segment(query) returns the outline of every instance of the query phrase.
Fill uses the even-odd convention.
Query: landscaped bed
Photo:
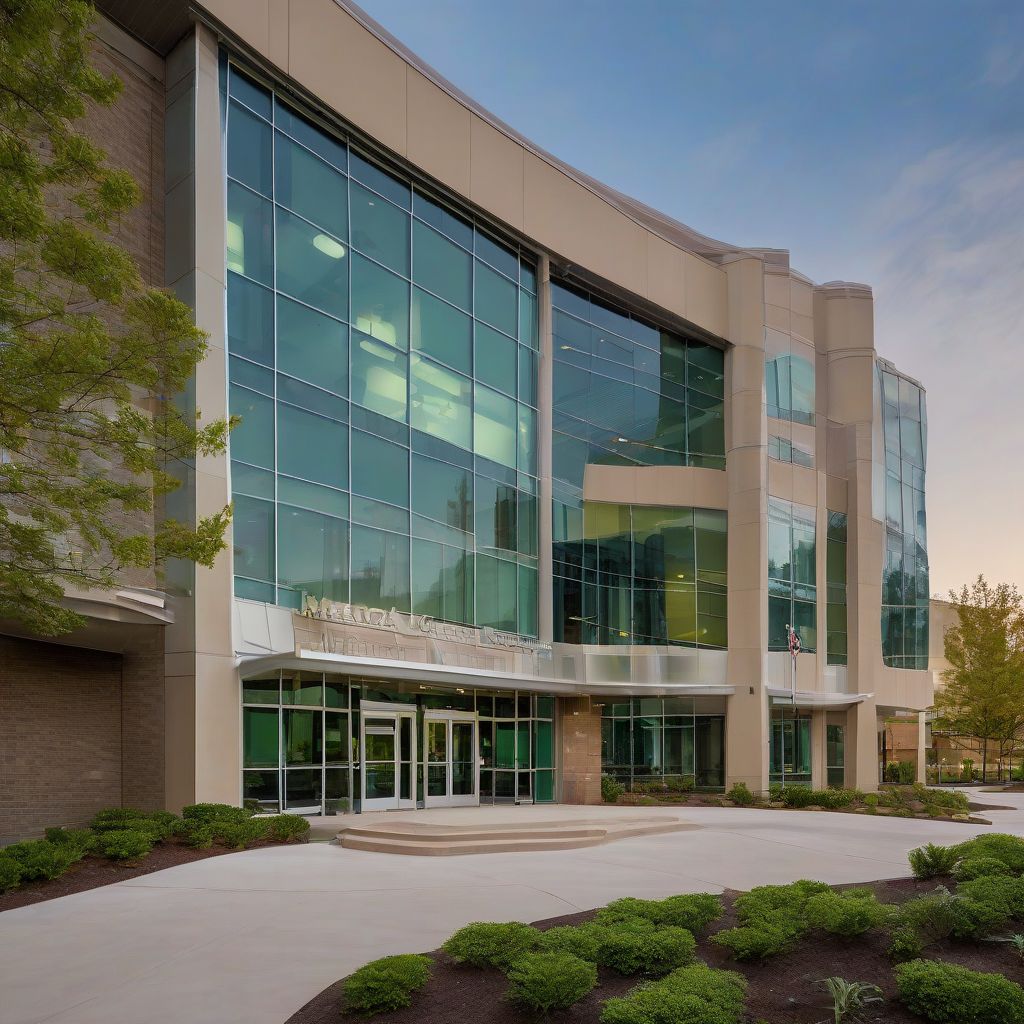
[[[1024,839],[991,835],[947,848],[927,846],[910,856],[916,877],[858,886],[829,887],[815,882],[760,887],[748,893],[698,894],[659,900],[618,900],[602,910],[525,925],[471,925],[459,930],[441,949],[424,956],[400,956],[376,961],[323,991],[289,1019],[288,1024],[312,1024],[363,1019],[378,1024],[525,1024],[545,1017],[573,1024],[849,1024],[855,1021],[901,1024],[1024,1024],[1024,936],[1014,936],[1024,921]],[[836,1017],[835,995],[860,996],[863,1006]],[[839,982],[864,984],[859,991]],[[831,993],[822,982],[834,978]]]
[[[251,810],[220,804],[199,804],[184,808],[181,817],[162,811],[148,813],[128,808],[111,808],[98,813],[87,829],[48,828],[44,839],[25,841],[0,849],[0,912],[128,879],[184,863],[242,849],[306,841],[311,827],[306,819],[295,815],[254,817]]]
[[[977,824],[992,824],[988,819],[971,813],[976,811],[1007,809],[989,805],[973,804],[963,792],[930,788],[920,784],[883,786],[878,793],[864,793],[856,789],[836,788],[813,791],[810,787],[773,785],[767,793],[754,793],[743,783],[737,783],[724,793],[695,792],[692,777],[686,776],[636,783],[630,792],[606,775],[602,780],[602,794],[606,803],[630,806],[715,806],[824,811],[956,821]]]

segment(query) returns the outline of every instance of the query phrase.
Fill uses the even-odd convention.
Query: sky
[[[818,282],[840,279],[870,283],[875,291],[876,349],[927,388],[929,425],[927,500],[932,592],[944,595],[979,575],[1024,587],[1024,177],[1024,2],[1020,0],[781,0],[358,0],[367,12],[434,68],[515,129],[576,167],[715,238],[741,245],[789,249],[792,266]]]

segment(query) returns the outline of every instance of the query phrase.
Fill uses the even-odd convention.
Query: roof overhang
[[[822,691],[793,691],[787,688],[768,687],[767,692],[773,706],[782,707],[791,706],[814,709],[844,709],[869,699],[874,695],[867,693],[845,693]]]

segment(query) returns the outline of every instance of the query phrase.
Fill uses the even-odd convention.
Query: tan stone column
[[[877,713],[875,703],[872,699],[857,704],[850,708],[847,714],[846,741],[845,755],[846,759],[846,782],[848,786],[867,792],[877,792],[878,786]]]
[[[601,708],[588,696],[558,698],[559,731],[561,739],[561,802],[579,804],[601,804]]]
[[[927,784],[927,750],[926,737],[927,733],[926,722],[926,712],[919,712],[917,716],[918,726],[917,749],[917,781],[924,784]]]
[[[811,784],[813,789],[818,790],[823,789],[827,786],[826,755],[826,731],[827,711],[819,708],[812,711],[810,732],[811,738]]]

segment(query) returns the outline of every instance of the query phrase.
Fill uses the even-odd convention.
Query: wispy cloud
[[[1019,520],[1024,503],[1024,253],[1024,139],[979,147],[969,142],[938,148],[907,168],[876,207],[877,236],[885,241],[875,273],[877,347],[927,386],[931,435],[929,453],[929,518],[933,589],[945,590],[979,573],[1024,585],[1024,543],[1020,541]]]
[[[981,79],[983,83],[999,88],[1003,88],[1013,83],[1024,71],[1024,52],[1018,40],[1014,43],[1003,41],[995,44],[987,54]]]

